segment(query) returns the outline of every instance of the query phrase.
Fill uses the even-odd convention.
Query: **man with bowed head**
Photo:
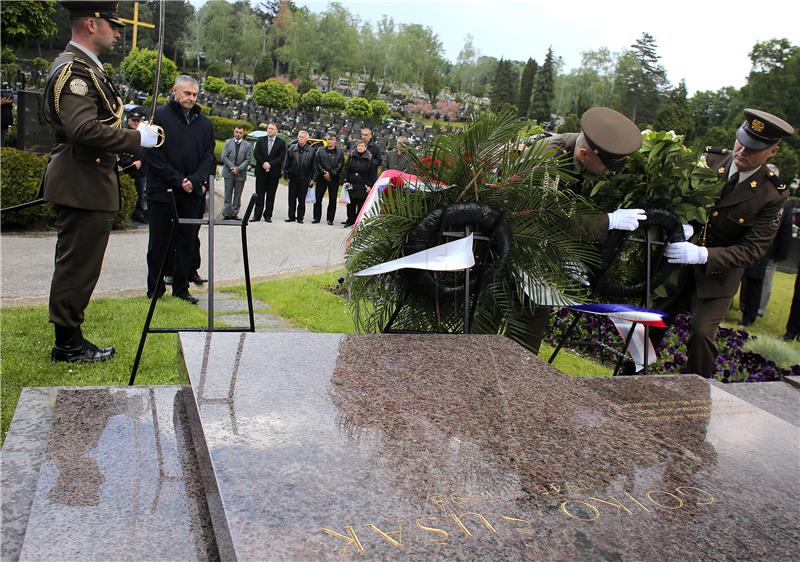
[[[278,129],[276,123],[270,122],[267,128],[267,136],[259,138],[254,149],[254,154],[256,162],[256,200],[252,222],[257,222],[263,217],[266,222],[272,222],[272,218],[275,196],[280,178],[282,166],[286,155],[286,144],[278,135]]]
[[[288,148],[285,166],[285,176],[289,183],[288,196],[288,217],[285,222],[292,222],[303,223],[305,212],[305,203],[308,189],[313,185],[314,171],[315,149],[308,144],[308,131],[302,130],[298,132],[297,143]]]
[[[141,147],[153,147],[159,139],[155,129],[144,123],[137,129],[120,129],[123,104],[115,85],[105,73],[98,56],[112,50],[124,25],[116,12],[118,2],[85,1],[65,2],[62,4],[70,13],[71,41],[52,63],[45,88],[43,113],[54,134],[55,141],[40,187],[40,195],[54,206],[58,232],[55,253],[55,265],[49,299],[49,319],[55,329],[55,344],[51,351],[52,362],[96,362],[111,358],[115,353],[114,347],[100,348],[83,337],[82,328],[84,313],[99,276],[112,225],[121,207],[119,180],[117,170],[118,154],[138,155]]]
[[[641,134],[637,126],[625,116],[609,108],[598,107],[587,110],[581,117],[581,133],[558,134],[542,139],[543,150],[561,158],[562,169],[576,179],[566,185],[576,193],[581,194],[585,176],[619,171],[623,168],[627,157],[640,148],[642,143]],[[611,230],[635,231],[639,226],[639,222],[648,219],[643,209],[618,209],[611,213],[599,213],[578,218],[575,225],[582,237],[589,241],[602,244]],[[524,306],[517,318],[529,326],[530,338],[524,343],[534,351],[538,352],[553,307],[532,303],[533,313],[529,312]]]
[[[770,170],[767,161],[778,152],[781,139],[792,135],[795,131],[791,125],[779,117],[758,109],[744,109],[744,121],[737,131],[733,150],[716,147],[707,147],[706,161],[726,183],[714,205],[709,209],[705,225],[700,225],[690,241],[668,244],[665,253],[670,263],[692,265],[683,270],[679,290],[665,298],[655,302],[654,306],[670,314],[670,318],[683,311],[692,311],[692,329],[687,345],[688,350],[686,371],[706,377],[713,377],[718,350],[715,344],[717,328],[728,310],[741,281],[744,269],[758,262],[768,250],[781,224],[784,203],[787,198],[787,190],[776,173]],[[656,345],[663,337],[665,329],[655,329],[651,332]]]
[[[247,170],[250,164],[253,149],[249,142],[243,140],[244,132],[243,127],[237,125],[233,130],[233,137],[225,141],[221,155],[223,161],[222,174],[224,181],[224,200],[222,214],[223,219],[234,220],[240,220],[238,214],[241,204],[241,197],[247,176]]]

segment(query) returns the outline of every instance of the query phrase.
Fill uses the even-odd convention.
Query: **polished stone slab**
[[[246,560],[483,560],[552,559],[596,560],[793,559],[800,548],[797,521],[800,480],[786,477],[800,461],[798,428],[694,376],[573,380],[505,338],[493,336],[286,334],[216,334],[180,334],[181,347],[193,393],[186,393],[205,475],[214,482],[209,503],[217,537],[226,536],[223,558]]]
[[[17,489],[11,499],[3,492],[3,518],[19,517],[10,534],[3,528],[3,560],[214,560],[218,557],[188,424],[180,387],[90,387],[25,389],[3,450],[3,483],[20,475],[26,490]],[[28,447],[28,460],[22,456],[22,443]],[[5,550],[7,538],[17,546]],[[19,547],[20,529],[24,529],[24,537]],[[9,452],[15,461],[7,463]]]
[[[753,383],[724,383],[714,380],[712,384],[796,426],[800,428],[800,388],[782,381],[776,381]]]

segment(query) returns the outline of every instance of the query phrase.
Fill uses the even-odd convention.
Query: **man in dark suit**
[[[282,166],[286,155],[286,143],[277,136],[278,130],[276,123],[270,122],[267,128],[267,136],[259,139],[256,143],[254,154],[256,161],[256,202],[252,222],[259,221],[263,215],[265,222],[272,222],[275,195],[281,175]]]
[[[758,262],[768,250],[780,226],[787,190],[777,175],[768,168],[766,161],[778,152],[780,139],[794,134],[794,128],[780,117],[755,109],[744,109],[745,120],[737,131],[734,149],[707,147],[706,162],[726,183],[715,204],[709,209],[706,222],[690,241],[668,244],[665,254],[670,263],[692,265],[684,270],[679,290],[665,298],[655,301],[654,306],[666,312],[673,318],[678,312],[690,310],[692,314],[692,328],[688,343],[687,372],[709,377],[714,375],[717,350],[715,343],[717,328],[728,310],[741,281],[744,269]],[[651,334],[656,345],[664,335],[665,329],[652,329]]]
[[[41,197],[54,205],[58,234],[49,303],[49,318],[55,329],[55,344],[50,354],[53,362],[94,362],[108,359],[116,353],[113,347],[99,348],[84,338],[81,330],[84,314],[99,276],[112,225],[120,207],[121,200],[117,168],[118,154],[138,155],[140,147],[153,147],[157,141],[157,133],[144,122],[137,130],[120,128],[123,105],[115,86],[105,74],[98,55],[111,50],[120,36],[119,28],[124,26],[116,13],[118,2],[62,2],[70,12],[71,42],[52,64],[45,89],[44,115],[54,132],[55,142],[40,188]]]

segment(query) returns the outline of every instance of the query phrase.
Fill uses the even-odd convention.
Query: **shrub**
[[[221,95],[231,99],[238,100],[242,100],[246,98],[247,92],[245,88],[241,86],[232,84],[226,84],[220,91]]]
[[[369,102],[370,107],[373,121],[378,123],[382,122],[385,117],[390,113],[390,108],[388,104],[383,100],[378,99],[374,99]]]
[[[372,109],[368,100],[361,97],[354,97],[347,100],[345,107],[345,114],[356,119],[368,119],[372,118]]]
[[[313,109],[321,105],[322,95],[318,89],[313,88],[302,94],[301,99],[300,105],[305,109]]]
[[[207,116],[211,123],[215,139],[223,141],[232,137],[234,126],[240,126],[244,128],[246,134],[253,130],[253,126],[250,122],[216,116]]]
[[[343,109],[345,106],[347,100],[346,100],[345,96],[338,92],[332,90],[325,93],[321,96],[321,102],[322,106],[328,109],[332,110]]]
[[[157,51],[146,49],[136,49],[131,50],[120,65],[120,70],[124,80],[135,89],[147,91],[151,89],[155,78],[158,55]],[[178,75],[177,65],[167,57],[162,57],[162,67],[159,82],[159,92],[165,92],[169,91]]]
[[[47,161],[47,156],[5,147],[0,150],[0,195],[4,206],[12,206],[36,199]],[[3,216],[3,227],[28,227],[45,228],[54,226],[55,215],[52,205],[44,204],[17,212],[9,213]],[[124,174],[120,174],[121,210],[113,227],[118,228],[123,226],[131,216],[136,203],[137,195],[133,179]]]
[[[316,88],[313,82],[307,79],[302,79],[297,88],[298,94],[302,95],[311,90]]]
[[[219,93],[227,84],[221,79],[214,76],[208,75],[203,82],[203,89],[210,93]]]
[[[271,78],[263,82],[258,83],[254,86],[252,97],[256,104],[267,107],[272,110],[279,110],[288,109],[294,106],[295,102],[294,97],[296,94],[294,87],[275,78]]]

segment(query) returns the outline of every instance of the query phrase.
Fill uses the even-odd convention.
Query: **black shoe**
[[[353,223],[344,222],[344,228],[349,228],[353,226]]]
[[[788,332],[782,337],[783,341],[787,342],[791,342],[796,340],[800,338],[800,334],[792,332]]]
[[[100,348],[85,339],[82,344],[74,347],[62,347],[56,344],[51,351],[51,362],[76,362],[93,363],[107,360],[115,355],[115,351],[114,347]]]
[[[290,218],[286,218],[284,222],[294,222],[295,220],[296,219]]]
[[[148,299],[152,299],[153,295],[152,293],[148,292],[147,291],[146,295]],[[164,292],[159,292],[157,298],[159,299],[163,297],[164,296]]]
[[[238,221],[236,222],[241,222],[241,218],[236,215],[231,216],[233,217],[229,217],[229,220]]]
[[[295,221],[299,224],[302,224],[303,223],[303,219],[298,219]]]
[[[260,217],[256,217],[252,219],[248,222],[258,222],[262,219]]]
[[[341,222],[339,223],[343,225],[347,224],[347,221],[343,221]]]
[[[318,219],[314,219],[310,222],[312,222],[312,224],[316,224],[320,222],[320,220]]]
[[[268,223],[272,223],[272,219],[270,218],[266,218],[263,220]]]
[[[187,302],[193,305],[197,305],[199,301],[198,299],[194,297],[187,291],[176,295],[172,295],[179,299]]]
[[[334,222],[329,220],[328,222],[327,220],[327,224],[330,225],[334,225]]]
[[[165,275],[163,279],[165,285],[172,285],[173,281],[173,276],[171,276]]]
[[[189,281],[190,281],[196,285],[201,286],[208,281],[205,279],[201,278],[199,274],[195,271],[192,276],[191,275]]]

